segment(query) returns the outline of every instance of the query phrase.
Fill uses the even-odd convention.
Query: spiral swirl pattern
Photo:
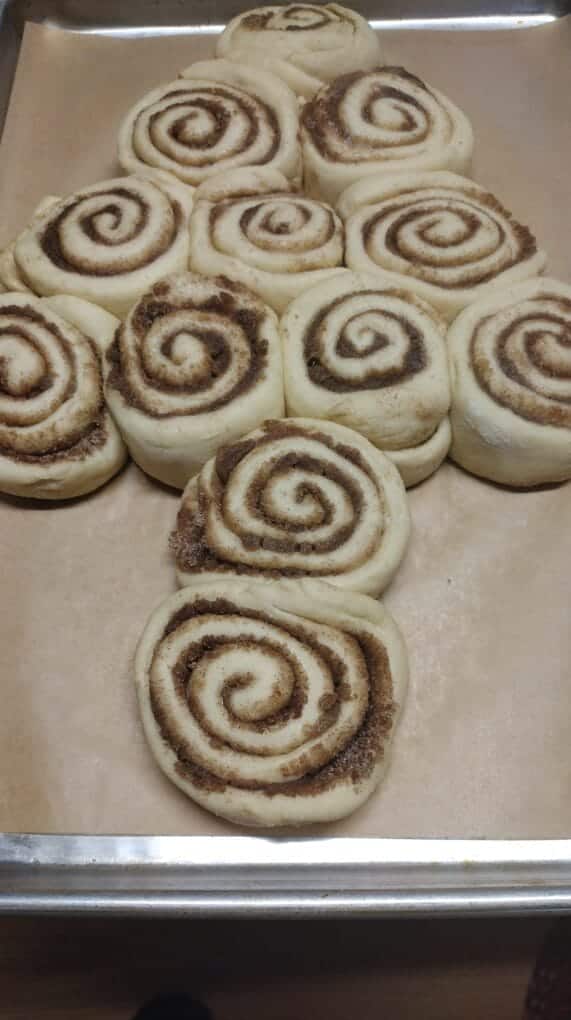
[[[540,273],[546,260],[529,229],[517,222],[495,197],[465,178],[445,173],[433,173],[383,182],[365,182],[350,189],[339,203],[344,213],[349,213],[346,223],[347,245],[346,262],[354,271],[375,272],[385,281],[409,287],[436,306],[449,318],[491,288],[497,287]]]
[[[406,484],[416,484],[421,478],[418,471],[410,472],[413,449],[422,458],[424,477],[436,470],[446,454],[450,438],[447,424],[442,429],[439,442],[433,444],[435,456],[425,463],[426,444],[439,430],[446,418],[450,401],[444,322],[430,307],[409,292],[377,286],[375,278],[346,273],[309,290],[290,305],[281,322],[284,351],[284,370],[288,413],[329,419],[354,428],[391,456],[392,452],[409,450],[408,471],[400,471]]]
[[[192,474],[225,442],[231,441],[261,422],[265,416],[283,413],[283,390],[280,345],[275,314],[242,287],[223,278],[210,279],[187,273],[165,278],[139,300],[118,333],[108,355],[107,399],[135,460],[147,473],[182,489]]]
[[[255,193],[257,181],[253,180],[250,194],[227,198],[217,202],[203,200],[199,189],[190,228],[191,268],[207,274],[223,273],[243,283],[279,312],[283,311],[292,299],[312,285],[329,276],[342,265],[344,250],[343,225],[333,210],[322,203],[286,192]],[[242,189],[246,185],[241,174]]]
[[[172,541],[181,585],[190,582],[197,574],[246,573],[261,576],[316,576],[348,589],[377,595],[391,580],[405,552],[410,526],[405,492],[398,473],[383,454],[355,432],[336,424],[291,418],[281,422],[266,422],[260,429],[236,443],[221,450],[186,487]]]
[[[494,298],[478,302],[459,316],[449,333],[453,392],[453,458],[469,469],[497,481],[524,486],[571,478],[571,287],[555,280],[538,279],[525,282]]]
[[[323,821],[348,814],[371,793],[385,767],[385,753],[397,713],[395,701],[404,695],[406,664],[404,648],[396,627],[378,604],[361,596],[347,607],[347,598],[319,583],[259,585],[232,580],[223,585],[198,585],[170,598],[151,618],[138,649],[136,668],[138,692],[144,726],[150,746],[167,775],[191,797],[209,809],[233,821],[260,825],[297,824],[307,821]]]
[[[227,26],[217,41],[217,55],[245,63],[251,63],[268,68],[278,75],[299,95],[311,97],[323,83],[352,71],[372,68],[380,62],[380,48],[378,38],[365,19],[352,10],[333,3],[324,5],[304,4],[291,4],[285,7],[273,6],[258,8],[236,16]]]
[[[182,73],[184,79],[168,83],[153,90],[143,97],[126,116],[119,133],[119,161],[125,170],[136,173],[143,167],[169,171],[187,185],[196,186],[213,174],[242,166],[262,165],[274,167],[290,177],[299,173],[299,152],[297,140],[298,116],[295,97],[281,81],[270,73],[243,68],[224,60],[197,62]]]
[[[21,273],[37,293],[45,295],[64,293],[90,300],[122,318],[140,293],[168,273],[186,267],[189,249],[188,223],[192,202],[189,190],[164,175],[152,180],[136,177],[119,178],[92,185],[53,205],[42,215],[34,220],[15,245],[15,258]]]
[[[0,490],[11,494],[47,498],[61,498],[79,495],[98,487],[118,470],[125,458],[124,448],[105,408],[100,367],[94,349],[80,333],[49,309],[46,303],[32,296],[9,293],[0,296]]]
[[[371,71],[362,71],[342,76],[329,86],[322,89],[304,108],[301,119],[306,191],[333,203],[344,188],[368,175],[442,169],[464,172],[469,170],[473,146],[472,130],[467,117],[442,94],[402,68],[382,67]]]

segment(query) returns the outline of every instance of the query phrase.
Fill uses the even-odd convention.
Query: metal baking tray
[[[0,913],[39,913],[263,917],[382,916],[558,913],[571,911],[571,839],[534,841],[295,838],[283,839],[260,837],[95,836],[0,834]],[[5,116],[25,22],[29,20],[82,32],[116,35],[147,35],[214,33],[245,5],[239,0],[121,0],[0,0],[0,129]],[[387,29],[517,29],[545,23],[571,13],[571,0],[470,0],[362,0],[353,4],[377,26]]]

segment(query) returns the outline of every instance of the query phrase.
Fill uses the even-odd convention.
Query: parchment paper
[[[571,835],[571,632],[569,610],[571,586],[571,484],[523,494],[495,487],[448,465],[410,494],[415,532],[405,563],[385,598],[408,639],[412,680],[387,780],[370,802],[350,819],[318,831],[330,835],[416,837],[558,838]],[[139,723],[131,674],[133,650],[149,612],[175,587],[166,541],[177,508],[178,495],[149,480],[132,464],[102,491],[70,505],[33,505],[8,498],[0,502],[1,585],[0,602],[0,828],[11,831],[177,834],[234,834],[240,831],[198,809],[162,776],[148,752]],[[448,93],[472,118],[477,140],[474,177],[495,191],[549,251],[549,272],[571,281],[571,19],[545,27],[507,32],[398,32],[385,36],[385,54]],[[43,194],[61,194],[115,173],[115,136],[124,111],[144,92],[196,58],[214,53],[213,38],[108,39],[29,25],[26,33],[0,156],[0,245],[11,239]]]

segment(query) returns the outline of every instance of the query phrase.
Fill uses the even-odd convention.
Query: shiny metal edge
[[[8,835],[0,837],[0,913],[96,914],[219,917],[419,916],[450,915],[522,915],[571,912],[571,840],[517,841],[360,839],[280,839],[261,837],[143,837]]]

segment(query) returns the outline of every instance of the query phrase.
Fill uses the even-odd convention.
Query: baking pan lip
[[[87,914],[219,917],[314,917],[520,915],[571,912],[571,840],[486,840],[299,838],[281,839],[260,837],[92,836],[6,835],[0,838],[0,914]]]
[[[203,837],[0,834],[0,914],[87,914],[219,917],[432,916],[437,915],[571,913],[571,840],[346,839],[325,837],[280,839],[258,836]],[[0,131],[7,108],[25,20],[30,20],[76,31],[142,35],[174,30],[215,32],[219,24],[198,13],[204,4],[165,0],[160,4],[131,1],[118,4],[103,0],[0,0]],[[413,17],[416,0],[384,0],[385,27],[389,22],[396,27],[497,28],[530,26],[571,14],[571,0],[544,4],[519,0],[508,13],[497,14],[497,3],[434,0],[426,17]],[[372,4],[368,0],[356,5],[374,21]]]

